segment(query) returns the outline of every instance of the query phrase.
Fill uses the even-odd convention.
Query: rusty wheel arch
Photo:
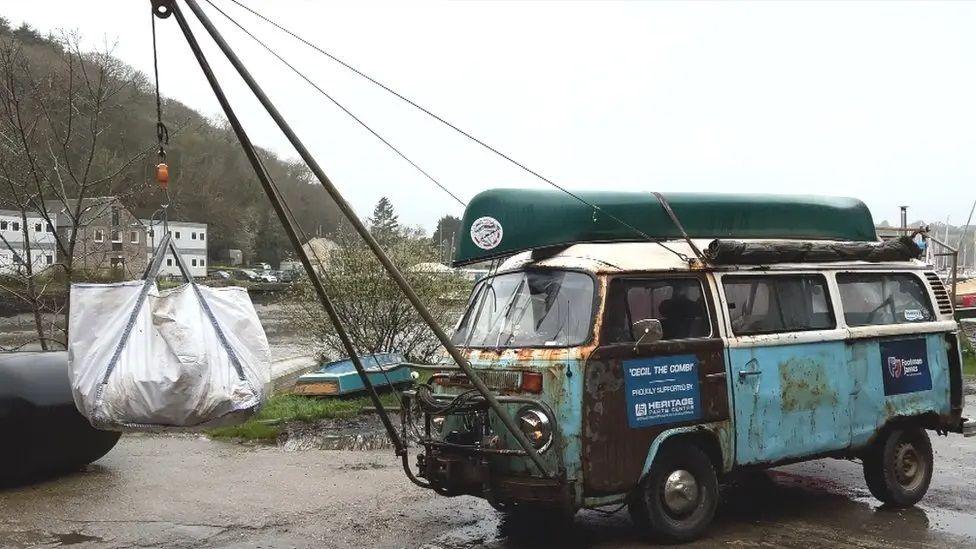
[[[896,416],[888,418],[885,423],[876,430],[863,447],[856,449],[854,453],[857,457],[862,457],[864,453],[873,447],[891,431],[895,429],[914,428],[919,428],[929,430],[933,430],[940,434],[944,433],[940,416],[934,412],[926,412],[921,414],[906,416]]]
[[[692,432],[677,433],[668,437],[665,441],[662,442],[655,456],[655,460],[665,449],[678,444],[692,444],[696,446],[704,452],[712,463],[717,477],[721,478],[724,474],[723,457],[720,443],[717,436],[713,431],[706,429],[699,429]]]

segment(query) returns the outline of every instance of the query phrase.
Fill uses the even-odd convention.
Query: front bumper
[[[427,411],[420,405],[415,391],[404,391],[401,417],[403,437],[423,446],[423,452],[417,456],[418,476],[427,480],[435,491],[446,496],[471,495],[484,498],[499,509],[514,503],[550,506],[564,506],[573,500],[570,485],[555,455],[559,433],[552,410],[543,401],[521,396],[498,396],[499,403],[536,406],[543,409],[552,422],[553,440],[545,456],[550,465],[549,478],[535,468],[524,450],[520,448],[503,432],[498,432],[486,402],[478,396],[471,397],[472,405],[457,413],[438,414]],[[433,421],[434,417],[455,418],[454,425],[463,424],[465,428],[434,435]],[[454,399],[454,395],[435,395],[438,401],[447,403]],[[505,430],[498,422],[498,429]]]

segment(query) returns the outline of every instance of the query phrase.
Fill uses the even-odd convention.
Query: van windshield
[[[453,343],[466,347],[498,348],[568,346],[581,344],[587,339],[592,322],[594,283],[590,275],[568,271],[546,270],[506,273],[483,280],[474,291],[467,310],[453,337]]]

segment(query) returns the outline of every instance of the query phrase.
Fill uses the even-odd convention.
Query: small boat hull
[[[329,362],[314,372],[303,375],[296,382],[293,393],[308,396],[344,396],[364,392],[366,388],[350,359]],[[371,384],[378,390],[412,384],[412,370],[400,354],[367,355],[361,358]]]
[[[0,485],[16,484],[58,473],[72,470],[99,459],[114,447],[120,437],[120,433],[95,430],[77,410],[70,389],[67,352],[19,352],[0,354],[0,434],[3,438],[0,453]]]

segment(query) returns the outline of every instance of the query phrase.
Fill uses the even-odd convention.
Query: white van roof
[[[660,242],[626,242],[574,244],[534,262],[532,258],[533,252],[522,252],[505,259],[499,268],[499,272],[521,269],[529,265],[541,267],[577,269],[595,273],[605,273],[635,271],[689,271],[693,270],[684,258],[694,258],[695,254],[685,240],[671,240]],[[811,263],[783,263],[767,266],[735,266],[723,265],[714,269],[719,271],[796,270],[839,270],[852,269],[875,270],[923,270],[932,268],[921,260],[893,262],[877,262],[855,261]],[[702,251],[713,239],[694,239],[694,243]],[[774,242],[769,240],[741,240],[745,242]]]

